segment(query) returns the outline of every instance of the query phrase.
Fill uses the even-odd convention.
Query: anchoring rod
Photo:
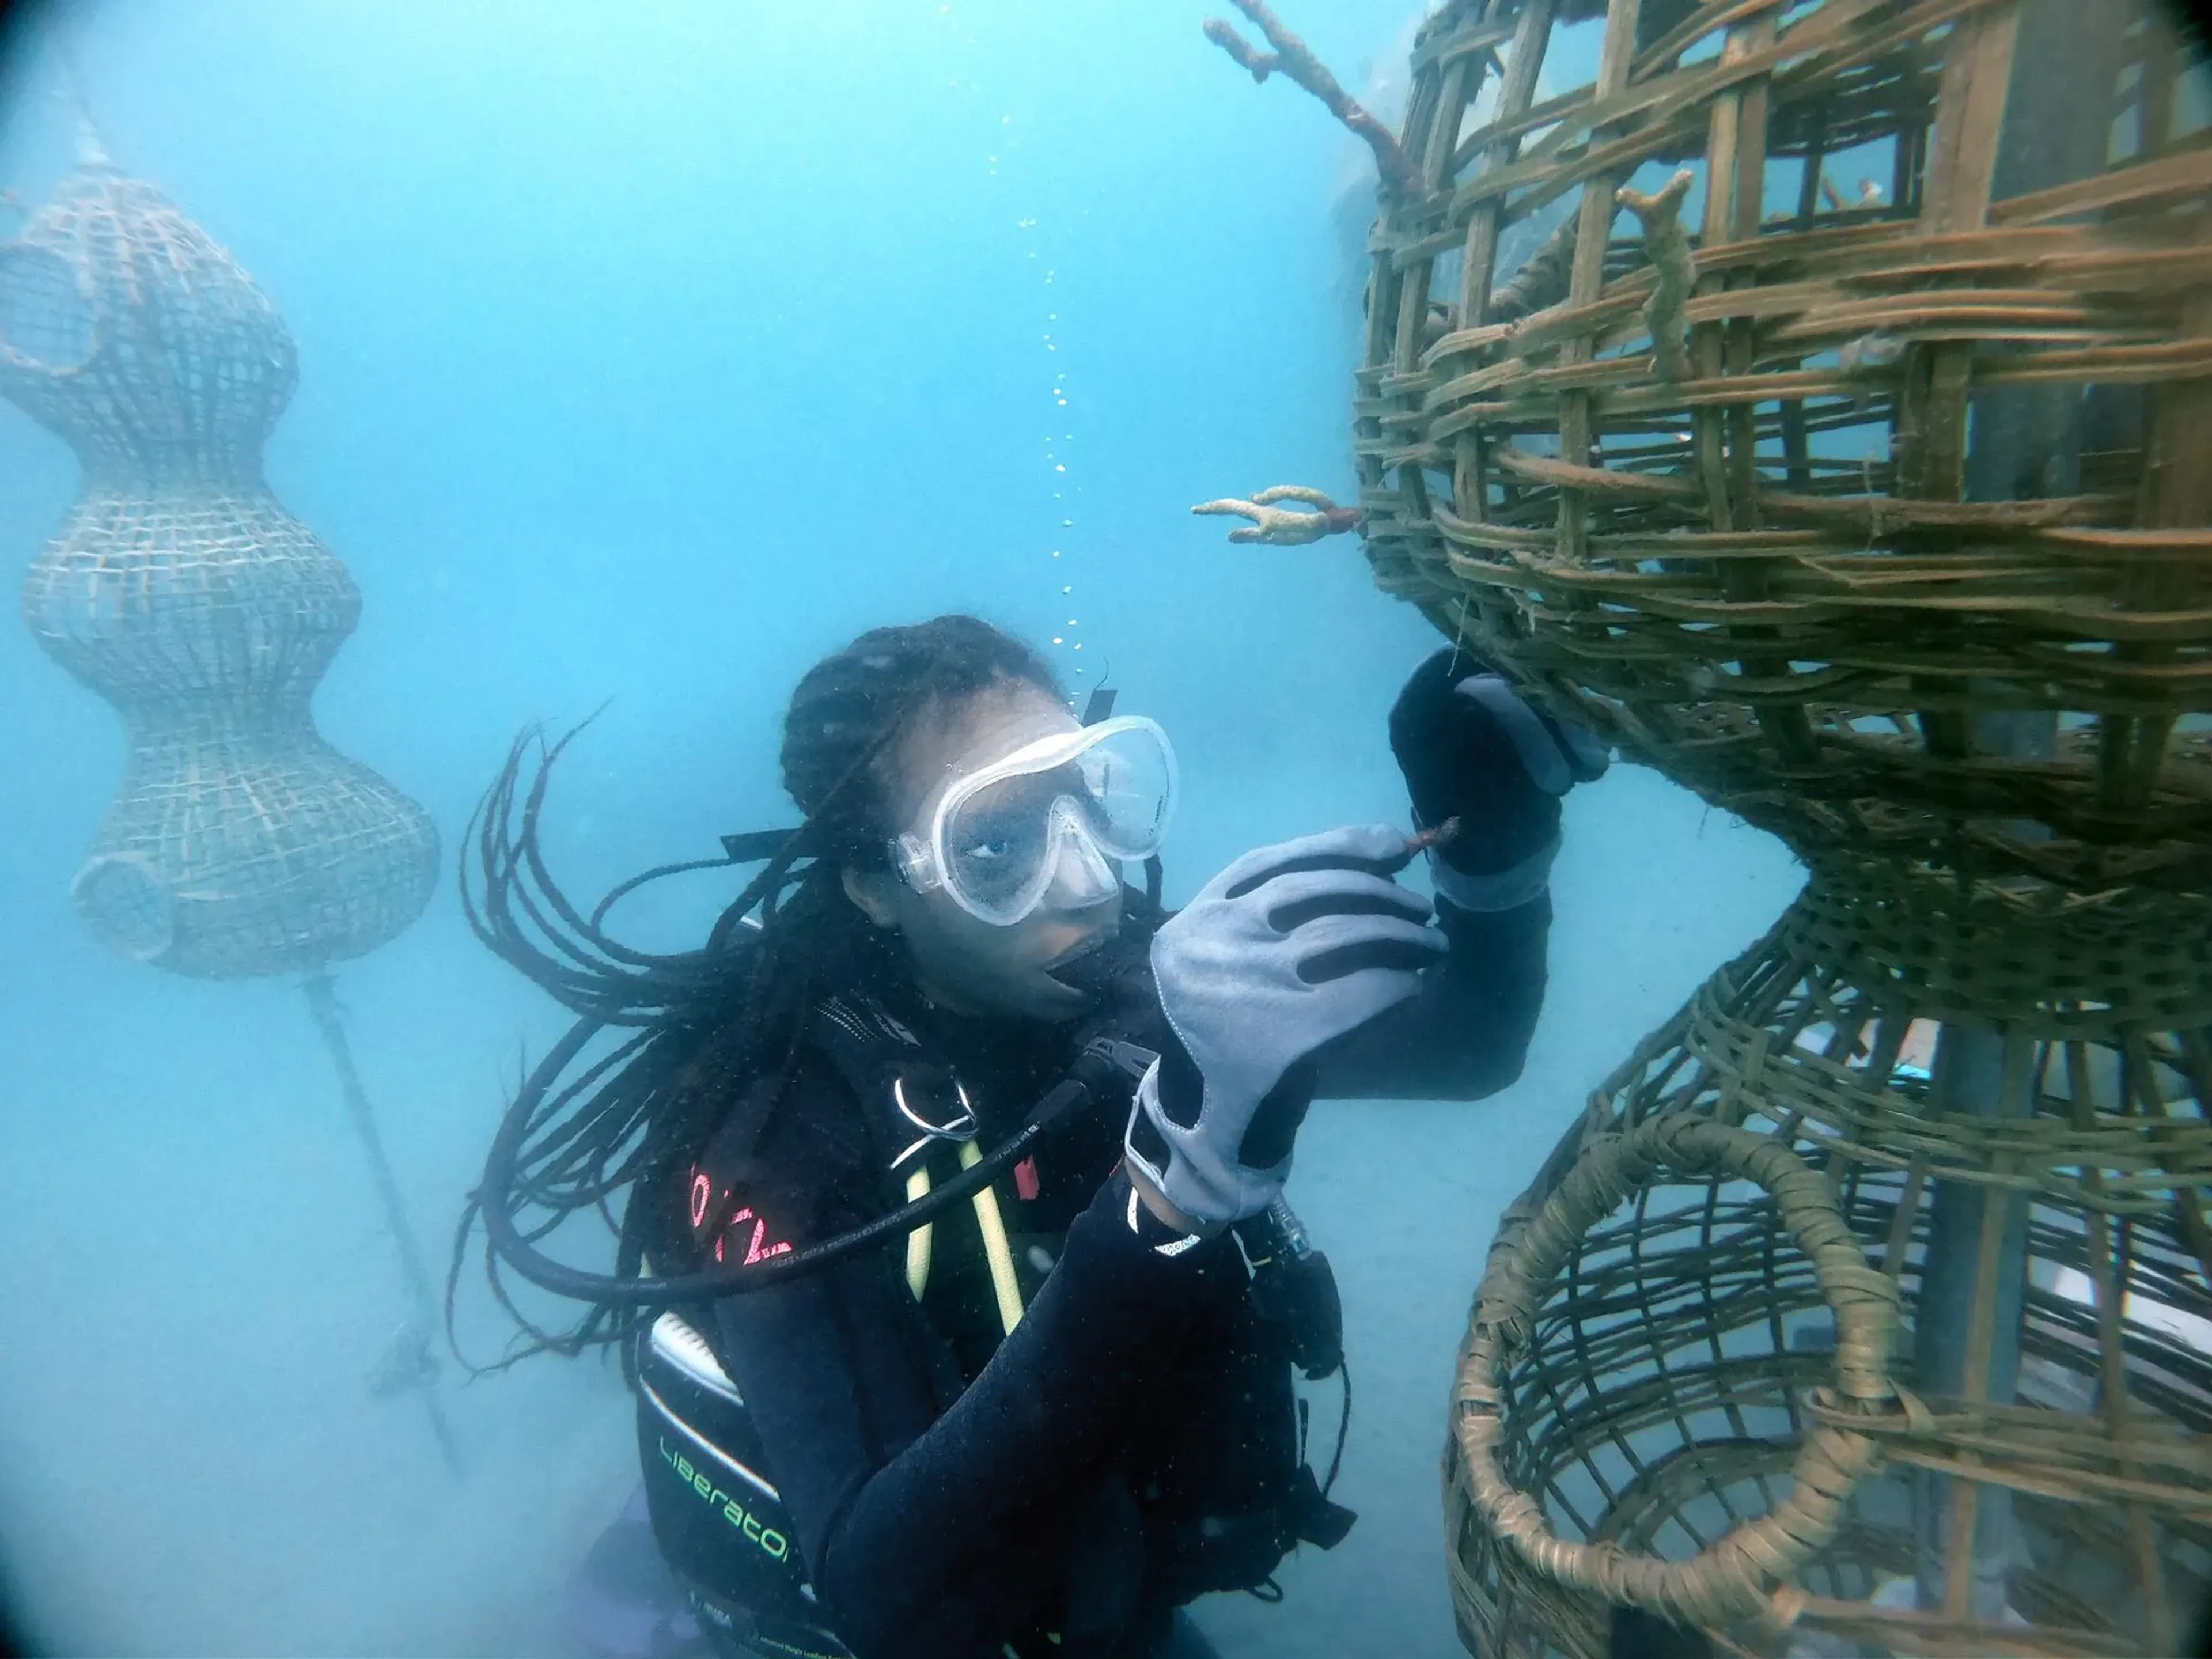
[[[332,979],[327,971],[316,971],[303,981],[309,1007],[337,1071],[349,1121],[365,1152],[374,1186],[395,1245],[403,1279],[414,1314],[398,1340],[409,1351],[399,1357],[409,1367],[410,1375],[391,1378],[392,1386],[419,1387],[434,1435],[449,1468],[458,1475],[461,1468],[457,1443],[431,1384],[436,1365],[429,1352],[430,1334],[436,1325],[436,1301],[424,1260],[406,1213],[404,1200],[350,1050]]]

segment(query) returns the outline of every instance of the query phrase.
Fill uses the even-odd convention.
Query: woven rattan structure
[[[1402,131],[1378,134],[1260,0],[1236,0],[1275,51],[1208,29],[1258,79],[1281,69],[1376,149],[1382,189],[1354,425],[1366,546],[1380,583],[1553,708],[1792,845],[1810,876],[1791,910],[1608,1079],[1499,1231],[1474,1310],[1452,1403],[1447,1527],[1462,1640],[1477,1653],[1601,1655],[1623,1607],[1703,1629],[1723,1652],[2170,1654],[2212,1578],[2212,155],[2168,22],[2127,0],[1447,0],[1420,32]]]
[[[345,567],[276,500],[262,477],[262,447],[295,385],[295,347],[275,307],[236,261],[149,183],[123,174],[108,161],[88,123],[82,161],[0,254],[0,391],[72,444],[83,471],[70,519],[32,564],[21,599],[30,631],[62,666],[117,708],[126,725],[126,776],[72,885],[79,912],[100,940],[124,954],[179,974],[221,979],[299,972],[392,1238],[411,1310],[387,1346],[371,1386],[383,1395],[420,1389],[441,1451],[457,1470],[459,1452],[435,1395],[431,1283],[345,1032],[329,967],[386,943],[421,914],[434,883],[438,838],[426,812],[387,781],[325,744],[309,712],[312,692],[358,620],[360,596]]]
[[[118,173],[95,149],[0,254],[0,391],[71,443],[83,465],[82,489],[67,523],[32,565],[22,594],[25,621],[45,649],[124,715],[129,737],[125,778],[73,889],[85,921],[111,947],[181,974],[227,978],[316,969],[367,951],[400,932],[426,904],[436,869],[436,834],[422,810],[374,773],[331,750],[313,728],[309,696],[357,620],[360,596],[344,567],[272,496],[262,478],[261,447],[295,384],[295,345],[270,302],[235,261],[149,184]]]

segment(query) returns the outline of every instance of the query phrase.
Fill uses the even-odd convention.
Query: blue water
[[[1353,494],[1347,439],[1367,171],[1362,150],[1292,88],[1256,87],[1199,36],[1204,8],[1179,0],[784,0],[746,5],[146,0],[58,9],[0,53],[0,179],[34,204],[71,158],[58,37],[120,165],[155,181],[255,274],[299,341],[301,384],[268,453],[273,488],[351,567],[366,611],[315,704],[325,734],[428,805],[452,847],[516,728],[607,709],[562,775],[550,846],[562,878],[589,893],[648,863],[711,854],[718,832],[790,821],[772,763],[781,702],[804,667],[867,626],[968,608],[1046,646],[1078,692],[1103,672],[1177,742],[1187,797],[1168,861],[1171,902],[1246,847],[1343,822],[1407,817],[1381,723],[1399,683],[1435,641],[1419,615],[1375,591],[1353,538],[1295,550],[1231,548],[1191,502],[1291,481]],[[559,1588],[635,1479],[626,1396],[611,1365],[544,1359],[490,1380],[441,1384],[465,1469],[446,1470],[416,1398],[373,1399],[366,1378],[406,1309],[378,1209],[296,984],[187,982],[104,954],[71,913],[67,886],[118,778],[117,719],[11,626],[0,629],[0,1551],[41,1641],[67,1653],[529,1654],[559,1650]],[[1340,1493],[1364,1518],[1343,1547],[1288,1564],[1286,1606],[1219,1600],[1199,1610],[1228,1654],[1453,1656],[1436,1475],[1455,1346],[1498,1212],[1632,1042],[1782,908],[1796,875],[1781,848],[1647,774],[1624,769],[1571,801],[1549,1003],[1522,1082],[1481,1104],[1323,1104],[1304,1133],[1291,1194],[1341,1275],[1360,1398]],[[518,1062],[562,1028],[550,1003],[470,940],[448,877],[411,931],[338,976],[352,1034],[417,1227],[438,1263]],[[0,569],[20,573],[67,510],[77,468],[60,441],[0,403]],[[1387,108],[1416,9],[1400,0],[1295,0],[1291,20],[1351,82]],[[641,905],[632,925],[647,944],[688,943],[730,890],[708,877]],[[480,1357],[504,1328],[472,1280],[462,1323]]]

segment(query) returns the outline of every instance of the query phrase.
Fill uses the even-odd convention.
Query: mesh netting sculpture
[[[296,382],[295,343],[269,300],[234,258],[149,184],[118,173],[88,132],[82,163],[0,252],[0,392],[70,442],[83,465],[80,492],[65,525],[33,563],[21,596],[25,621],[41,647],[123,715],[128,747],[125,781],[72,886],[79,914],[105,945],[177,974],[219,979],[301,972],[319,1029],[333,1052],[416,1297],[422,1338],[407,1337],[402,1373],[428,1364],[429,1291],[346,1044],[327,969],[392,939],[422,910],[434,882],[438,839],[424,811],[375,774],[331,750],[313,727],[309,697],[359,617],[360,596],[345,568],[272,496],[262,477],[261,447]]]
[[[1275,51],[1208,29],[1259,77],[1280,68],[1376,147],[1383,181],[1355,426],[1365,544],[1379,581],[1554,708],[1792,846],[1810,878],[1784,918],[1611,1075],[1501,1228],[1474,1305],[1452,1402],[1446,1513],[1462,1640],[1477,1653],[1602,1655],[1616,1608],[1638,1607],[1744,1653],[2174,1653],[2212,1578],[2212,147],[2180,130],[2182,51],[2167,22],[2133,0],[1449,0],[1421,31],[1403,133],[1376,128],[1257,0],[1237,0]]]

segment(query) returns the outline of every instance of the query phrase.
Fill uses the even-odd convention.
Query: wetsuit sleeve
[[[890,1249],[715,1305],[720,1347],[760,1432],[817,1593],[834,1629],[860,1659],[965,1659],[991,1652],[1043,1607],[1062,1538],[1102,1481],[1148,1400],[1169,1383],[1185,1336],[1226,1293],[1242,1294],[1243,1266],[1224,1238],[1163,1257],[1127,1225],[1127,1182],[1116,1174],[1069,1230],[1064,1252],[1019,1325],[971,1384],[957,1395]]]
[[[1424,973],[1421,992],[1324,1050],[1316,1093],[1318,1097],[1479,1098],[1505,1088],[1519,1077],[1544,996],[1552,905],[1547,892],[1511,910],[1476,914],[1437,899],[1437,920],[1451,946],[1443,963]]]

